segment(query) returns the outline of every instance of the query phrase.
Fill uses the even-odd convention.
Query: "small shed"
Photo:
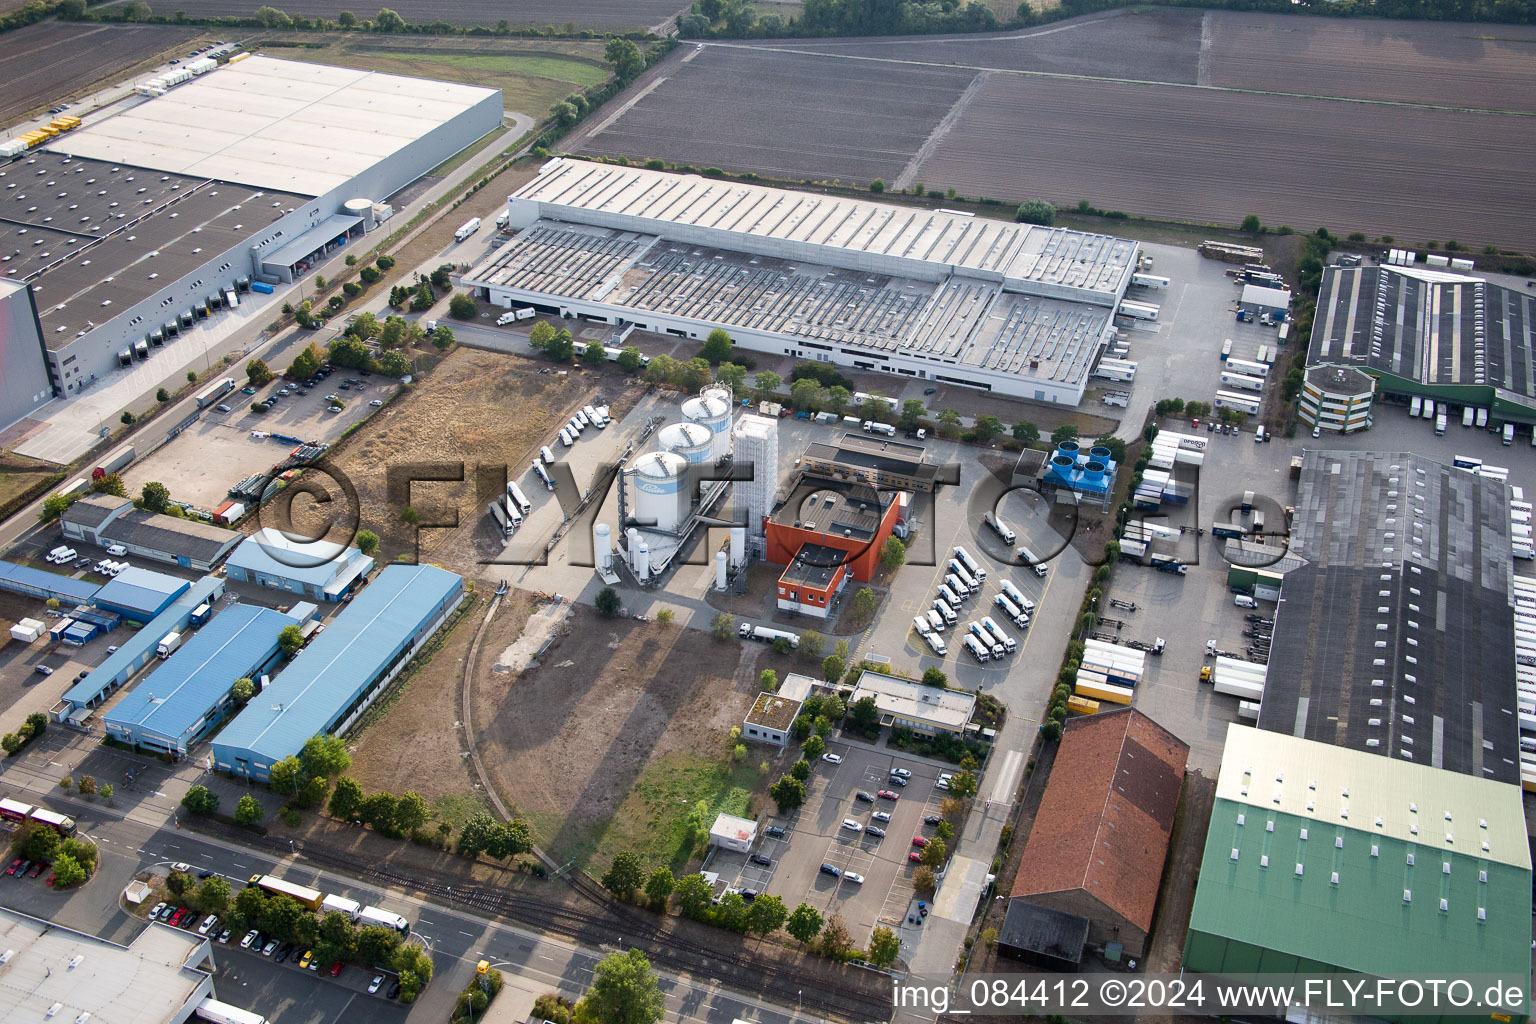
[[[756,821],[722,813],[716,819],[710,830],[710,843],[724,849],[745,853],[750,852],[757,836],[758,826]]]
[[[1272,288],[1250,283],[1244,285],[1239,303],[1240,308],[1250,313],[1259,314],[1267,313],[1273,316],[1284,316],[1288,311],[1292,294],[1287,288]]]

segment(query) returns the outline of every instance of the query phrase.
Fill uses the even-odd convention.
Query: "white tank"
[[[600,570],[607,571],[611,569],[612,561],[611,530],[607,523],[597,523],[594,528],[594,549],[596,564]]]
[[[716,553],[716,590],[726,590],[729,564],[729,556],[727,550],[721,549]]]
[[[638,541],[634,564],[634,572],[638,581],[645,581],[650,576],[650,556],[646,542],[642,539]]]
[[[686,401],[682,407],[682,415],[686,421],[702,425],[709,430],[714,439],[711,454],[712,459],[717,461],[730,453],[731,410],[728,390],[707,388],[700,395]]]
[[[640,457],[628,473],[634,495],[633,513],[639,524],[664,532],[670,532],[678,530],[689,513],[689,501],[687,475],[688,461],[681,456],[670,452],[653,452]]]
[[[634,569],[636,552],[640,541],[640,535],[638,529],[631,527],[626,532],[626,549],[630,567]]]
[[[348,215],[360,218],[364,224],[365,230],[373,228],[375,224],[374,205],[372,201],[366,198],[355,198],[344,202],[344,210]]]
[[[658,445],[661,450],[678,454],[692,464],[710,463],[714,461],[715,439],[709,428],[700,423],[683,421],[666,425],[657,433]]]
[[[729,557],[733,566],[739,568],[743,566],[745,562],[746,529],[742,527],[733,527],[730,531]]]

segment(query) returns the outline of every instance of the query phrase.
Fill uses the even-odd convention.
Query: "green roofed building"
[[[1212,974],[1352,972],[1440,977],[1455,971],[1520,977],[1529,992],[1531,925],[1525,912],[1533,881],[1519,787],[1512,785],[1234,724],[1228,732],[1185,950],[1185,968]]]

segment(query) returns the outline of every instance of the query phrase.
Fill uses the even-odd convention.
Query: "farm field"
[[[1146,9],[1137,11],[1119,10],[1027,30],[966,35],[791,40],[746,44],[767,49],[788,49],[870,60],[885,60],[1041,73],[1108,77],[1195,85],[1200,54],[1202,12],[1192,10]]]
[[[421,77],[501,89],[505,109],[541,118],[549,107],[577,89],[602,83],[609,77],[600,42],[451,38],[398,44],[376,37],[284,34],[282,41],[327,42],[323,47],[275,48],[267,52],[274,56],[413,77]]]
[[[1231,225],[1253,212],[1266,224],[1395,235],[1527,248],[1536,232],[1536,182],[1520,171],[1536,162],[1536,136],[1519,116],[1114,83],[996,76],[990,79],[931,156],[916,169],[925,183],[1015,201],[1037,196],[1068,206],[1085,197],[1098,206],[1151,216]],[[1454,169],[1456,188],[1444,185]]]
[[[893,179],[965,89],[974,74],[949,68],[852,61],[838,57],[776,52],[764,48],[708,46],[690,54],[622,116],[578,145],[578,153],[622,155],[636,160],[659,156],[672,162],[753,171],[776,177],[851,180]]]
[[[0,122],[9,123],[34,110],[45,109],[95,83],[113,77],[131,65],[203,34],[200,28],[151,25],[105,25],[41,22],[6,33],[4,47],[0,49],[0,81],[6,84],[0,95]]]
[[[574,4],[557,0],[456,0],[446,3],[435,3],[430,0],[402,0],[393,8],[408,22],[423,24],[441,20],[452,24],[494,26],[503,20],[515,27],[535,27],[572,25],[608,30],[642,29],[662,24],[688,6],[680,0],[580,0]],[[194,17],[249,17],[256,6],[246,0],[183,0],[175,6]],[[340,10],[353,8],[337,0],[288,0],[279,8],[291,15],[334,19]],[[360,19],[372,17],[378,8],[364,6],[354,10]]]
[[[1232,12],[1207,13],[1211,30],[1209,73],[1200,82],[1212,86],[1308,93],[1314,95],[1426,103],[1475,109],[1536,111],[1536,26],[1302,18]]]

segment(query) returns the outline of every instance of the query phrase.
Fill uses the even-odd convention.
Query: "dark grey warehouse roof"
[[[173,555],[180,554],[199,562],[212,562],[242,539],[241,534],[202,523],[138,509],[129,509],[100,531],[104,539]],[[129,499],[103,495],[91,495],[76,502],[62,514],[63,520],[94,531],[125,506],[133,504]]]
[[[30,156],[0,168],[0,274],[32,285],[47,345],[59,350],[92,324],[101,324],[185,276],[217,254],[256,237],[275,220],[307,200],[299,195],[35,150]],[[178,309],[169,306],[157,320],[144,322],[146,334],[174,317]]]
[[[1506,392],[1532,406],[1536,399],[1536,296],[1462,273],[1420,267],[1366,266],[1326,268],[1309,347],[1308,362],[1348,365],[1426,385],[1490,386]]]
[[[1506,489],[1503,484],[1406,453],[1308,452],[1304,459],[1290,548],[1307,563],[1285,574],[1259,722],[1261,728],[1515,784],[1520,780]]]

